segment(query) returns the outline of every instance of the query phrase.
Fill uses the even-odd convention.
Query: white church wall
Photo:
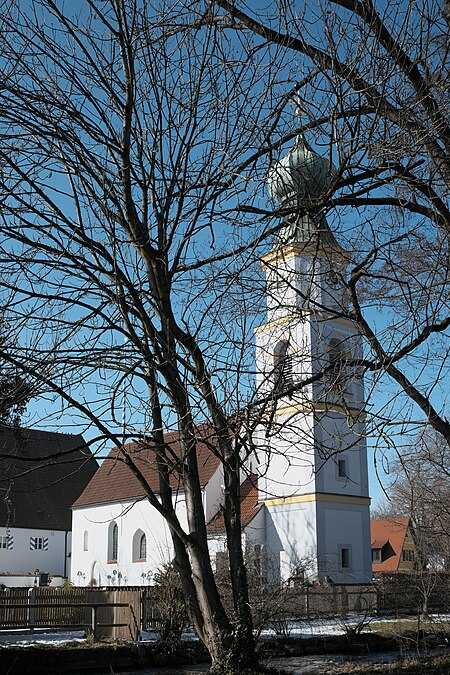
[[[73,540],[71,581],[76,585],[85,586],[94,577],[98,585],[143,585],[150,582],[155,572],[163,565],[171,561],[173,556],[170,534],[163,518],[149,503],[146,499],[118,502],[73,509]],[[146,560],[133,560],[133,537],[139,529],[146,535]],[[118,549],[116,562],[108,561],[108,540],[110,524],[114,521],[118,525]],[[183,493],[176,498],[176,513],[184,527],[186,524],[186,507]]]
[[[317,506],[318,548],[319,576],[327,574],[336,582],[349,584],[366,583],[371,582],[372,576],[370,553],[370,534],[369,507],[365,505],[347,504],[329,504],[320,501]]]
[[[292,576],[296,576],[299,570],[304,568],[306,577],[311,578],[317,575],[317,563],[316,559],[317,547],[316,512],[316,503],[312,501],[300,504],[281,504],[267,508],[266,521],[266,537],[267,547],[271,555],[280,560],[280,573],[281,579],[285,580]]]
[[[53,575],[61,575],[68,574],[67,565],[65,565],[65,557],[70,551],[70,534],[63,531],[56,531],[44,529],[24,528],[8,528],[0,527],[0,537],[2,542],[6,542],[7,548],[0,547],[0,572],[15,574],[25,574],[32,573],[36,570]]]
[[[300,412],[293,415],[277,416],[274,422],[274,428],[278,433],[269,439],[270,453],[264,458],[266,463],[261,466],[261,473],[262,477],[259,482],[260,495],[261,499],[270,499],[276,497],[285,497],[313,491],[315,482],[314,466],[313,423],[313,415]]]
[[[368,496],[368,478],[366,444],[362,422],[358,421],[336,412],[328,412],[322,415],[316,414],[316,421],[317,454],[316,463],[317,469],[316,486],[318,491],[361,496]]]

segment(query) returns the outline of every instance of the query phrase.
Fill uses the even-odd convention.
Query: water
[[[349,663],[359,664],[366,663],[393,663],[400,658],[405,658],[409,656],[418,656],[415,652],[386,652],[382,653],[360,656],[347,654],[323,655],[314,655],[273,659],[268,661],[264,664],[290,675],[322,675],[327,669]],[[153,668],[123,673],[121,675],[198,675],[198,673],[206,673],[210,670],[207,663],[194,666],[173,667],[165,668]],[[447,648],[430,650],[429,654],[436,655],[449,652]],[[98,675],[110,675],[112,671],[108,673],[98,673]]]

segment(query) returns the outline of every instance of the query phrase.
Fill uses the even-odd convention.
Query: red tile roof
[[[410,519],[406,517],[404,518],[400,517],[396,518],[375,520],[371,520],[371,549],[382,549],[388,544],[391,555],[386,559],[380,563],[372,563],[373,572],[397,571],[399,566],[403,546],[407,530],[410,524]]]
[[[115,446],[104,460],[96,473],[81,495],[73,505],[73,508],[103,503],[141,498],[145,496],[144,489],[129,467],[124,463],[122,454]],[[156,457],[154,447],[151,442],[137,442],[128,443],[124,446],[150,487],[155,493],[159,493],[159,478],[156,463]],[[197,428],[197,460],[201,486],[205,486],[215,472],[219,464],[219,460],[211,451],[211,447],[217,446],[217,441],[212,434],[210,427],[204,425]],[[181,457],[181,449],[178,430],[164,434],[164,440],[176,457]],[[170,485],[175,489],[180,486],[180,479],[177,472],[173,470],[170,475]]]
[[[257,475],[249,475],[243,482],[240,487],[241,523],[243,527],[247,526],[262,508],[258,501]],[[225,527],[224,518],[220,510],[208,524],[208,531],[212,533],[220,533],[225,531]]]

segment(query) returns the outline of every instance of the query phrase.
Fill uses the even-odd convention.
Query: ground
[[[425,645],[425,635],[417,632],[417,619],[396,619],[392,618],[374,619],[365,623],[362,636],[352,634],[352,630],[361,625],[361,617],[354,617],[352,621],[326,620],[293,623],[284,625],[285,636],[276,636],[274,630],[265,630],[260,641],[262,661],[270,667],[280,669],[290,675],[373,675],[415,674],[444,675],[450,674],[450,616],[433,616],[425,623],[427,645],[433,647],[426,656],[416,659],[417,649]],[[143,675],[164,674],[160,666],[170,666],[173,674],[175,666],[201,659],[201,647],[192,631],[184,633],[183,647],[176,653],[166,653],[158,648],[155,643],[157,636],[152,633],[142,633],[143,641],[132,646],[100,643],[92,650],[92,641],[86,640],[82,632],[36,632],[31,634],[20,631],[6,633],[0,632],[0,662],[4,668],[9,662],[13,669],[5,671],[15,675],[27,673],[80,673],[87,661],[98,658],[94,671],[97,675],[116,672],[120,669],[135,670],[145,662],[145,669],[140,671]],[[181,674],[207,672],[208,665],[204,663],[197,666],[185,666],[175,671]],[[72,658],[74,667],[80,670],[60,670],[62,656],[65,667]],[[21,663],[16,661],[21,651]],[[368,644],[372,653],[367,655]],[[400,643],[403,651],[398,651]]]

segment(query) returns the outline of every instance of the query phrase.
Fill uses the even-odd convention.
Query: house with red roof
[[[410,518],[406,517],[397,517],[399,518],[381,519],[377,519],[371,520],[371,537],[372,565],[373,573],[385,572],[410,571],[417,569],[418,559]]]

